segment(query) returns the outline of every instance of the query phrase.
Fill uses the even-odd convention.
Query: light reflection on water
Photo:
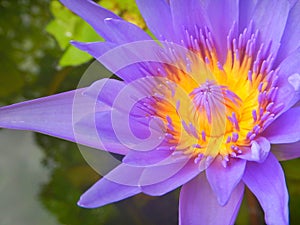
[[[40,224],[49,225],[58,225],[56,218],[47,211],[39,200],[38,197],[41,185],[47,182],[49,178],[49,171],[40,163],[43,157],[43,153],[39,147],[35,143],[33,133],[29,132],[6,130],[0,130],[0,137],[1,148],[0,167],[0,225],[16,225],[20,224],[25,225],[36,225]]]

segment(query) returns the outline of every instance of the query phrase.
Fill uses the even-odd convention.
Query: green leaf
[[[59,45],[62,49],[66,49],[68,46],[70,41],[73,37],[74,33],[75,25],[78,20],[78,17],[57,1],[52,1],[50,5],[51,12],[55,18],[47,25],[46,30],[47,32],[54,36],[57,41]]]
[[[60,60],[59,65],[63,67],[66,66],[76,66],[84,63],[93,58],[86,53],[81,51],[70,45],[70,41],[73,40],[84,42],[104,41],[95,31],[94,31],[90,25],[89,25],[79,17],[71,12],[57,1],[51,1],[51,11],[54,16],[54,20],[51,21],[46,28],[47,32],[54,36],[58,43],[61,48],[65,51]]]
[[[76,66],[84,63],[87,62],[92,59],[92,56],[91,56],[85,52],[82,51],[78,49],[73,46],[69,46],[61,58],[59,62],[59,65],[63,67],[68,66]]]
[[[71,45],[69,45],[69,46],[61,58],[59,62],[59,65],[63,67],[66,66],[74,66],[82,64],[92,59],[92,56],[91,56],[87,53],[80,50]],[[100,38],[98,34],[93,30],[91,26],[90,26],[82,20],[78,20],[74,28],[73,35],[74,39],[80,41],[85,42],[100,41],[104,39]]]

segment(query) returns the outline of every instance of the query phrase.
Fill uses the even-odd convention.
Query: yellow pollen
[[[176,146],[176,150],[194,157],[203,156],[208,156],[215,157],[220,154],[222,157],[233,156],[242,153],[244,148],[250,146],[253,136],[260,132],[263,122],[260,120],[266,111],[269,101],[259,102],[259,95],[268,89],[269,85],[265,75],[261,73],[252,73],[249,78],[249,72],[253,64],[253,58],[245,53],[243,60],[238,59],[234,53],[229,50],[226,61],[223,66],[218,63],[215,52],[213,52],[205,59],[199,55],[200,62],[195,62],[190,74],[184,71],[170,66],[165,66],[168,73],[168,80],[176,84],[172,91],[163,93],[164,97],[156,101],[155,106],[157,114],[163,120],[167,127],[166,133],[171,137],[169,141],[171,146]]]

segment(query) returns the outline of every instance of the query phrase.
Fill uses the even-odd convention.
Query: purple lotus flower
[[[299,106],[300,70],[300,1],[284,0],[273,1],[227,0],[218,1],[204,0],[136,0],[138,6],[149,28],[159,41],[154,41],[142,30],[88,0],[60,0],[63,4],[83,18],[104,38],[106,42],[85,43],[73,42],[75,46],[89,53],[123,80],[103,79],[86,88],[0,108],[0,127],[31,130],[51,135],[92,147],[123,155],[122,162],[84,193],[78,204],[87,208],[99,207],[141,193],[156,196],[162,195],[181,186],[179,209],[179,223],[183,225],[214,224],[234,224],[243,196],[245,184],[253,193],[264,209],[266,224],[288,224],[288,194],[283,171],[278,161],[296,158],[300,155],[300,110]]]

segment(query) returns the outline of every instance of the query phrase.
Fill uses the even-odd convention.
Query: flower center
[[[166,89],[155,88],[154,93],[160,93],[151,104],[155,110],[150,113],[159,117],[164,121],[166,129],[165,131],[168,144],[175,154],[188,154],[195,158],[195,162],[204,157],[215,157],[220,154],[225,160],[229,157],[234,157],[249,149],[253,140],[274,120],[276,116],[283,108],[283,104],[276,102],[278,73],[272,69],[273,58],[270,52],[270,45],[258,44],[257,40],[258,32],[253,33],[251,25],[239,36],[238,40],[232,37],[230,31],[228,36],[227,53],[226,59],[220,62],[217,56],[217,51],[210,33],[206,31],[197,30],[195,37],[187,32],[187,39],[182,41],[197,57],[191,57],[186,66],[186,71],[166,65],[166,82],[161,82],[160,86],[167,87],[168,91]]]
[[[225,86],[218,85],[213,81],[208,80],[199,87],[194,89],[190,94],[194,104],[195,109],[193,113],[195,114],[197,119],[194,121],[201,130],[199,130],[201,134],[198,139],[197,146],[200,148],[195,152],[207,155],[215,156],[218,154],[226,155],[232,152],[231,147],[228,152],[228,146],[223,144],[235,143],[238,141],[240,128],[238,119],[237,118],[237,111],[241,105],[241,99],[234,93]],[[183,123],[186,132],[190,133],[190,129]]]

